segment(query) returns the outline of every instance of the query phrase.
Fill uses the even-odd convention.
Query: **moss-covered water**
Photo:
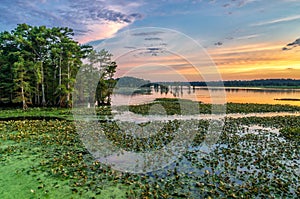
[[[274,116],[266,117],[226,118],[224,129],[217,143],[215,143],[209,153],[205,153],[201,145],[205,137],[208,124],[208,120],[199,120],[196,135],[187,151],[174,162],[161,170],[140,174],[133,174],[117,171],[96,160],[85,147],[76,131],[74,122],[70,120],[43,119],[35,120],[31,119],[0,121],[0,192],[1,198],[200,198],[300,198],[299,174],[300,168],[299,162],[300,158],[299,136],[300,116]],[[121,147],[126,146],[127,151],[148,150],[147,145],[140,149],[133,143],[142,144],[141,139],[119,139],[118,128],[108,128],[116,130],[109,135],[109,139]],[[167,144],[172,138],[172,131],[177,128],[175,121],[157,122],[152,123],[156,125],[166,126],[166,122],[173,127],[161,129],[161,135],[169,134],[163,141]],[[155,135],[151,137],[153,142],[149,143],[149,150],[158,149],[153,144],[160,140]],[[108,126],[103,121],[98,124]],[[146,125],[149,123],[141,123],[138,125]]]

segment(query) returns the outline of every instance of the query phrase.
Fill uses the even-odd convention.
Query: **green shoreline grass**
[[[195,102],[190,100],[180,99],[162,98],[158,98],[151,102],[147,104],[124,106],[116,107],[116,110],[121,110],[119,111],[130,109],[128,110],[132,112],[138,114],[147,115],[151,109],[152,114],[166,114],[170,115],[179,114],[211,114],[212,104],[204,104],[200,102]],[[1,109],[0,107],[0,120],[13,119],[21,120],[24,119],[63,119],[72,121],[74,120],[72,110],[71,108],[29,108],[26,110],[15,108],[9,108]],[[251,113],[274,112],[291,112],[300,111],[300,106],[289,105],[275,104],[266,104],[244,103],[227,103],[225,107],[222,105],[214,105],[214,110],[220,108],[220,113],[224,113],[226,107],[226,113]],[[96,112],[101,114],[108,115],[110,114],[110,107],[105,108],[101,107],[100,108],[96,108]],[[152,109],[152,105],[160,105],[156,108]],[[161,112],[162,108],[164,108],[166,112]],[[195,109],[188,110],[191,108],[196,108]]]
[[[7,108],[3,109],[0,109],[0,118],[4,119],[7,118],[18,118],[22,119],[23,116],[25,118],[23,119],[30,118],[36,118],[41,117],[39,118],[43,119],[43,117],[47,117],[55,119],[64,119],[71,120],[73,119],[72,110],[73,109],[67,108],[29,108],[26,110],[25,110],[18,108]]]

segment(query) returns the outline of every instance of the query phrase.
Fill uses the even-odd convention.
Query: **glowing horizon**
[[[75,34],[74,39],[82,44],[94,41],[97,42],[112,38],[116,35],[128,30],[144,27],[160,27],[175,30],[186,35],[202,46],[215,63],[221,75],[224,80],[238,80],[284,78],[298,79],[300,75],[300,17],[299,13],[300,1],[288,0],[275,0],[271,2],[262,0],[244,0],[204,1],[200,0],[190,1],[183,0],[173,1],[118,0],[106,1],[84,0],[73,1],[63,0],[50,1],[44,0],[26,0],[22,1],[4,1],[0,3],[0,32],[14,29],[17,24],[24,23],[36,26],[40,25],[69,27],[73,29]],[[161,60],[157,60],[152,63],[176,68],[181,74],[198,81],[194,70],[186,63],[165,57]],[[163,71],[152,71],[152,79],[176,79],[176,75]],[[130,68],[130,65],[135,65],[139,63],[119,63],[119,70],[124,71]],[[130,48],[130,43],[125,46]],[[185,50],[189,49],[184,45]],[[190,56],[194,56],[193,51]]]
[[[276,43],[274,44],[262,43],[261,44],[240,46],[226,49],[220,49],[216,48],[208,51],[207,53],[212,59],[216,65],[224,81],[225,80],[243,80],[266,79],[281,79],[279,78],[288,79],[300,79],[300,53],[293,51],[282,51],[282,45]],[[193,74],[195,71],[187,62],[165,57],[158,59],[156,60],[157,66],[161,65],[171,67],[177,67],[180,73],[190,77],[190,81],[201,81],[204,79],[193,79]],[[167,72],[163,70],[152,71],[152,76],[146,76],[141,73],[133,76],[140,77],[145,79],[157,81],[166,79],[166,75],[168,75],[168,80],[172,81],[176,81],[176,75]],[[126,73],[126,70],[130,70],[131,66],[138,65],[138,63],[132,63],[129,61],[119,65],[119,70],[124,71],[121,73]],[[120,77],[120,72],[117,72],[117,76]]]

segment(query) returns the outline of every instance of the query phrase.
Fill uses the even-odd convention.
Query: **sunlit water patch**
[[[143,94],[126,95],[120,94],[114,94],[112,97],[112,104],[117,105],[129,105],[149,103],[158,98],[175,98],[195,100],[200,101],[206,103],[212,103],[212,92],[214,96],[222,96],[222,89],[218,88],[210,88],[211,90],[210,92],[207,87],[194,87],[194,88],[182,86],[183,87],[178,87],[174,86],[169,88],[169,92],[162,92],[159,90],[152,89],[151,93]],[[286,104],[300,106],[300,101],[294,100],[277,100],[280,99],[300,99],[300,89],[292,89],[272,88],[238,87],[225,87],[226,99],[227,102],[240,103],[247,103],[270,104]]]

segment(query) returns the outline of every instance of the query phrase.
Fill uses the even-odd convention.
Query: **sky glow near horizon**
[[[21,23],[27,23],[31,25],[66,26],[74,29],[76,40],[81,43],[112,38],[120,33],[144,27],[158,27],[175,30],[195,40],[207,53],[213,60],[224,80],[240,80],[270,78],[291,78],[300,79],[300,1],[292,0],[194,0],[171,0],[153,1],[139,0],[135,1],[123,0],[102,1],[94,0],[80,0],[76,1],[64,0],[1,0],[0,5],[0,31],[11,30]],[[143,65],[147,70],[146,76],[139,72],[143,78],[153,80],[177,80],[176,75],[172,75],[168,67],[175,68],[182,74],[188,76],[190,80],[201,80],[195,74],[195,70],[184,60],[166,56],[154,56],[148,58],[153,65]],[[124,70],[133,71],[130,65],[139,65],[128,60],[120,63],[118,73],[124,75]],[[184,51],[188,52],[188,46],[182,45],[176,41],[168,41],[168,45],[176,45]],[[131,44],[120,46],[130,51]],[[151,38],[153,43],[161,37],[146,37]],[[190,57],[197,56],[194,52],[190,52]]]

